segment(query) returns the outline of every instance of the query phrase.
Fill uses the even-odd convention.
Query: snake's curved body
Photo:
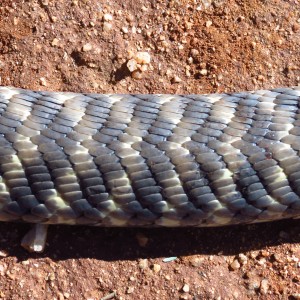
[[[113,95],[37,92],[7,87],[0,87],[0,221],[21,221],[43,224],[82,224],[104,226],[214,226],[265,221],[300,217],[300,88],[287,88],[228,94],[194,95]]]

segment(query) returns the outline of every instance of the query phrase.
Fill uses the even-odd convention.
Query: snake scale
[[[300,218],[300,87],[225,94],[189,95],[146,95],[86,94],[55,92],[39,92],[8,87],[0,87],[0,221],[20,221],[42,224],[82,224],[100,226],[216,226],[277,220],[285,218]]]

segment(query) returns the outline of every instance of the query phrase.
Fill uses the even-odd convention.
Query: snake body
[[[268,221],[300,217],[300,87],[227,94],[193,95],[143,95],[85,94],[49,92],[38,92],[8,87],[0,87],[0,221],[20,221],[42,224],[82,224],[100,226],[211,226]]]

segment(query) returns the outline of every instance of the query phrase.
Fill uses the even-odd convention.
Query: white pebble
[[[142,259],[139,263],[139,268],[143,270],[147,268],[148,266],[148,260],[146,259]]]
[[[112,24],[108,22],[104,22],[103,25],[103,30],[106,31],[110,31],[112,28]]]
[[[127,63],[127,67],[130,72],[135,72],[133,71],[137,70],[137,63],[135,59],[130,59]]]
[[[241,253],[241,254],[238,255],[239,262],[243,265],[247,264],[248,259],[247,256]]]
[[[210,20],[206,22],[206,27],[208,28],[212,25],[212,21]]]
[[[182,81],[180,77],[176,76],[175,75],[172,79],[172,83],[178,83]]]
[[[191,49],[190,53],[193,58],[198,56],[199,55],[199,51],[196,49]]]
[[[188,293],[190,290],[190,288],[188,284],[184,284],[183,289],[182,287],[183,292]]]
[[[142,64],[149,64],[151,60],[150,54],[147,52],[137,52],[135,56],[134,55],[134,59],[135,59],[137,63]]]
[[[105,13],[103,17],[104,21],[112,21],[113,19],[112,15],[107,13],[106,14]]]
[[[232,270],[236,270],[240,268],[240,263],[235,259],[230,265],[230,266]]]
[[[59,44],[59,40],[56,38],[55,37],[51,43],[52,46],[57,46]]]
[[[161,266],[158,264],[154,264],[153,266],[153,270],[155,273],[159,273],[161,269]]]
[[[40,83],[42,86],[46,86],[47,84],[46,79],[43,77],[40,78]]]
[[[143,65],[138,68],[143,72],[146,72],[148,70],[148,66],[147,65]]]
[[[269,284],[267,279],[263,279],[260,284],[260,290],[261,294],[266,295],[268,291],[269,287]]]
[[[204,76],[206,76],[208,73],[207,69],[201,69],[199,73]]]
[[[128,287],[126,293],[129,294],[133,293],[134,291],[134,287]]]
[[[92,49],[92,45],[89,43],[88,43],[84,45],[82,49],[84,52],[87,52],[91,50]]]

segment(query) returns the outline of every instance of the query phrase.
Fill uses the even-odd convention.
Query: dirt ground
[[[58,0],[0,0],[0,85],[6,85],[39,90],[45,90],[109,93],[203,93],[264,89],[280,86],[300,85],[300,0],[215,0],[149,0]],[[16,224],[0,224],[0,299],[125,299],[300,299],[300,224],[297,220],[247,226],[204,229],[107,229],[80,227],[54,226],[49,229],[48,244],[44,254],[29,254],[20,247],[20,240],[31,226]],[[152,58],[147,70],[139,73],[141,80],[133,79],[125,63],[138,51],[148,52]]]

